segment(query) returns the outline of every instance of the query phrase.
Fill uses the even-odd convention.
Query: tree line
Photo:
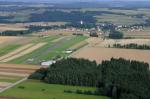
[[[88,86],[97,87],[96,93],[90,92],[81,92],[81,94],[85,94],[83,93],[90,94],[108,96],[112,98],[113,99],[150,99],[150,77],[149,64],[142,62],[127,60],[121,58],[117,59],[112,58],[110,61],[104,61],[100,64],[98,64],[94,61],[91,61],[83,59],[67,58],[69,59],[63,59],[50,66],[47,68],[42,68],[38,70],[29,77],[29,79],[33,79],[40,80],[46,83],[53,84],[73,85],[76,86]],[[72,93],[71,91],[66,91],[64,92],[68,92]],[[79,90],[78,92],[75,93],[79,93]]]
[[[123,45],[119,44],[113,44],[113,47],[116,48],[120,48],[133,49],[137,49],[150,50],[150,46],[146,45],[147,44],[140,45],[132,43],[131,44],[127,44]]]

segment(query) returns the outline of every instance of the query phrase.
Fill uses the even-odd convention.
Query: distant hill
[[[54,3],[52,4],[56,6],[54,7],[58,7],[73,8],[82,8],[89,7],[94,8],[92,7],[105,8],[103,7],[108,8],[130,8],[128,9],[133,8],[150,8],[150,0],[22,0],[24,1],[20,0],[0,0],[0,5],[4,4],[19,3],[17,2],[21,3],[21,2],[25,4],[28,3],[34,4],[37,3],[41,3],[50,4]]]
[[[134,2],[136,1],[140,1],[144,2],[145,1],[150,1],[148,0],[0,0],[0,1],[4,1],[15,2],[40,2],[53,3],[60,3],[73,2],[117,2],[115,1],[119,2],[117,1],[122,2],[122,1],[125,2],[123,1],[131,2],[135,1]]]

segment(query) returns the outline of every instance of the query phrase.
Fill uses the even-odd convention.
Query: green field
[[[0,75],[0,82],[8,82],[13,83],[21,79],[23,78],[21,77],[19,77],[15,76],[17,77],[13,76],[6,76]]]
[[[2,47],[0,47],[0,56],[4,55],[20,47],[22,45],[17,45],[13,44],[15,45],[9,45]]]
[[[18,58],[11,61],[9,62],[12,63],[20,64],[25,63],[34,64],[38,64],[42,61],[44,60],[45,61],[53,59],[57,57],[58,56],[65,57],[69,55],[70,54],[65,54],[64,51],[68,49],[74,45],[86,39],[88,37],[80,36],[66,36],[61,40],[57,42],[52,42],[52,41],[61,37],[62,36],[49,36],[51,37],[41,38],[35,41],[33,41],[34,43],[43,42],[47,42],[47,44],[41,48],[37,49],[37,50],[26,55]],[[29,59],[33,59],[33,61],[28,61]]]
[[[70,86],[58,85],[52,84],[48,84],[37,81],[29,81],[31,80],[24,82],[18,85],[13,88],[8,90],[1,94],[0,95],[0,96],[13,97],[21,98],[26,99],[110,99],[107,97],[99,96],[89,95],[85,95],[69,93],[64,93],[64,90],[87,90],[87,91],[89,90],[94,91],[95,89],[96,88],[86,87],[82,87]],[[24,89],[23,89],[19,87],[24,87]],[[46,91],[43,91],[44,90]]]

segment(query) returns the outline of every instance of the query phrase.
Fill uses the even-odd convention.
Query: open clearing
[[[97,63],[101,63],[104,60],[109,60],[113,57],[116,58],[120,58],[120,57],[122,58],[134,60],[147,62],[148,63],[150,64],[150,51],[146,50],[140,50],[128,49],[124,49],[108,48],[96,48],[92,47],[94,48],[85,48],[79,51],[72,56],[72,57],[79,58],[83,58],[91,60],[96,60]]]
[[[77,94],[64,93],[64,90],[78,90],[76,89],[83,90],[89,90],[94,91],[95,89],[96,88],[86,87],[70,86],[61,85],[49,84],[44,83],[37,81],[32,81],[28,80],[28,81],[22,83],[18,85],[13,88],[8,90],[3,93],[0,94],[0,96],[7,97],[13,97],[27,99],[109,99],[108,97],[98,96],[89,95]],[[19,86],[23,86],[25,88],[23,89],[19,88]],[[45,91],[42,91],[42,89],[45,89]]]

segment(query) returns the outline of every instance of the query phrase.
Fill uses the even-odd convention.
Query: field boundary
[[[17,85],[27,80],[29,78],[27,77],[24,78],[12,84],[7,87],[0,90],[0,94],[1,93]]]

